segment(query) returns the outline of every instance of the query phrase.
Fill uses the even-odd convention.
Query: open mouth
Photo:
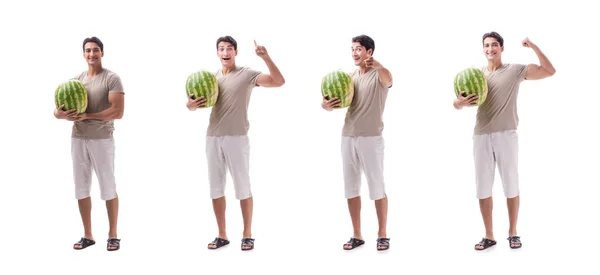
[[[221,58],[226,61],[227,61],[231,59],[232,58]]]

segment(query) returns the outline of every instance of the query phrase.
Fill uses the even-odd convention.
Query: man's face
[[[87,63],[91,65],[97,64],[101,63],[101,58],[103,57],[104,53],[96,43],[92,42],[89,42],[84,45],[84,57]]]
[[[352,56],[356,65],[358,66],[362,63],[363,63],[365,59],[369,58],[371,55],[371,50],[367,51],[366,48],[359,43],[357,42],[353,42],[352,45]]]
[[[496,38],[490,37],[486,37],[488,38],[484,39],[483,46],[484,54],[488,60],[493,60],[500,59],[502,53],[504,48],[500,46],[500,44],[497,40]]]
[[[217,54],[223,66],[227,66],[230,65],[235,64],[235,56],[237,56],[237,50],[235,50],[233,45],[231,43],[227,42],[220,42],[218,45],[217,50]]]

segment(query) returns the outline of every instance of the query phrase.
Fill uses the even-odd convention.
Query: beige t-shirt
[[[110,93],[124,93],[123,85],[119,76],[115,73],[104,68],[103,71],[92,79],[89,78],[86,71],[74,77],[83,83],[87,91],[88,105],[85,113],[94,113],[101,112],[109,108],[111,104],[108,97]],[[114,125],[113,120],[89,120],[75,121],[72,131],[72,137],[82,139],[107,139],[113,137]]]
[[[352,77],[354,85],[354,96],[346,114],[344,128],[343,126],[342,136],[381,136],[384,127],[382,118],[384,110],[389,87],[385,87],[380,81],[378,71],[373,69],[367,71],[364,75],[360,75],[360,70],[357,69],[349,75]]]
[[[249,129],[248,112],[248,106],[253,88],[257,86],[257,78],[263,73],[246,67],[236,66],[235,70],[224,76],[220,68],[215,74],[218,81],[219,91],[217,100],[211,111],[207,132],[207,136],[243,135],[247,135]]]
[[[516,130],[519,122],[517,111],[517,100],[520,83],[524,80],[527,72],[527,65],[519,64],[503,64],[493,72],[489,72],[487,67],[482,68],[487,80],[488,90],[488,94],[485,102],[477,108],[476,122],[474,134],[477,135],[509,130]]]

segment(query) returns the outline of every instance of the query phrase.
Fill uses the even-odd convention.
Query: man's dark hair
[[[218,51],[218,44],[221,42],[227,42],[232,44],[234,48],[234,50],[237,50],[237,43],[235,39],[233,37],[229,36],[218,37],[216,44],[217,48]]]
[[[85,50],[85,44],[89,42],[92,42],[97,44],[100,48],[101,52],[103,52],[103,44],[99,38],[95,37],[87,37],[89,38],[85,38],[82,45],[83,49],[84,52]]]
[[[374,40],[370,37],[366,35],[360,35],[352,38],[352,42],[358,43],[362,46],[365,47],[366,50],[372,49],[372,53],[370,54],[373,54],[375,49],[375,44]]]
[[[494,31],[487,33],[485,33],[482,38],[482,43],[484,42],[486,38],[491,37],[496,39],[499,43],[501,47],[503,46],[504,42],[504,40],[501,35],[496,32],[492,32]]]

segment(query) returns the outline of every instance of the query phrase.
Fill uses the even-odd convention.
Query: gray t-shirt
[[[517,100],[520,84],[525,78],[528,66],[521,64],[503,64],[493,72],[489,72],[487,67],[482,68],[487,80],[488,90],[488,94],[485,102],[477,108],[476,123],[473,134],[477,135],[509,130],[516,130],[519,122],[517,111]]]
[[[384,86],[380,81],[378,72],[374,69],[369,70],[364,74],[360,76],[360,70],[357,69],[349,75],[353,78],[354,88],[354,96],[351,104],[348,108],[342,133],[343,136],[381,136],[384,127],[382,118],[389,88]]]
[[[110,93],[124,93],[123,85],[119,76],[115,73],[107,69],[102,69],[104,70],[92,79],[89,78],[86,71],[74,77],[83,83],[86,88],[88,97],[88,105],[85,113],[95,113],[104,111],[110,107],[109,96]],[[107,139],[113,137],[114,124],[112,120],[89,120],[75,121],[72,131],[72,137],[82,139]]]
[[[256,84],[258,77],[263,73],[246,67],[237,66],[234,70],[226,75],[222,74],[221,68],[215,74],[218,81],[219,93],[216,102],[211,111],[207,132],[207,136],[243,135],[247,135],[249,129],[248,112],[248,107],[252,91]]]

